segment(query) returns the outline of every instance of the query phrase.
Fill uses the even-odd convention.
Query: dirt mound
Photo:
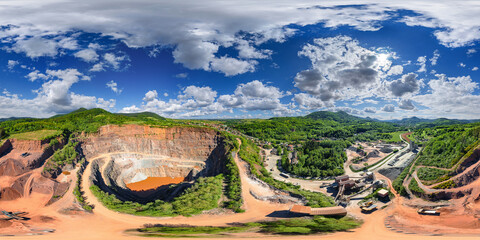
[[[0,163],[0,176],[17,176],[25,172],[23,164],[13,159],[10,158]]]

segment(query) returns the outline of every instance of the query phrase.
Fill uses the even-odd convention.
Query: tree
[[[0,128],[0,139],[2,139],[5,135],[6,137],[6,133],[4,129],[2,128]]]

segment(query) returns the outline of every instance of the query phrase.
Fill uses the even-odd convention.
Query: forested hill
[[[464,124],[476,122],[479,122],[480,120],[467,120],[449,119],[445,118],[431,119],[425,119],[416,117],[413,117],[409,118],[405,118],[401,120],[393,120],[388,122],[390,122],[404,126],[406,126],[422,128],[438,126],[449,125],[460,124]]]
[[[49,118],[41,119],[25,118],[5,121],[0,123],[0,128],[7,134],[2,137],[7,137],[12,134],[33,131],[46,129],[53,130],[58,130],[72,132],[95,132],[101,126],[109,124],[126,124],[130,123],[147,124],[151,125],[160,124],[164,125],[169,123],[171,121],[155,114],[147,112],[131,114],[119,114],[111,113],[105,110],[98,108],[88,110],[82,108],[70,113],[62,115],[57,115]]]
[[[374,121],[354,116],[347,113],[343,111],[334,112],[324,111],[318,111],[309,114],[304,117],[307,118],[315,120],[330,120],[335,121],[341,123],[348,123],[359,122]]]

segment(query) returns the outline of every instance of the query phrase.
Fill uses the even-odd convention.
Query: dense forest
[[[424,149],[420,155],[417,164],[420,165],[431,166],[443,168],[452,168],[466,153],[479,144],[480,134],[480,127],[470,124],[465,125],[457,125],[446,127],[439,127],[428,129],[423,129],[418,131],[425,135],[431,136]]]
[[[285,157],[282,158],[282,167],[286,170],[298,176],[309,177],[323,177],[340,175],[344,173],[343,164],[347,158],[344,149],[351,143],[341,140],[334,141],[330,140],[325,141],[309,141],[296,149],[298,156],[297,163],[292,163]]]
[[[96,132],[100,126],[111,124],[118,124],[137,123],[153,125],[159,124],[168,125],[171,121],[152,113],[122,114],[117,114],[111,113],[102,109],[93,109],[89,110],[83,109],[78,110],[64,115],[59,115],[44,119],[39,119],[29,118],[12,120],[8,121],[0,122],[0,130],[1,134],[0,138],[6,138],[10,135],[17,133],[27,132],[46,129],[57,130],[61,130],[64,132]]]
[[[397,131],[402,128],[394,124],[355,117],[342,112],[318,112],[302,117],[283,117],[273,118],[265,120],[261,119],[249,120],[232,120],[226,121],[227,125],[236,129],[248,135],[267,141],[275,143],[286,142],[297,142],[315,139],[329,138],[338,139],[347,139],[351,141],[370,141],[390,138],[390,132]]]

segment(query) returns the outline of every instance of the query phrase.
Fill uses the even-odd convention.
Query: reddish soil
[[[182,182],[185,181],[185,177],[149,177],[146,179],[138,182],[126,184],[127,188],[134,191],[143,191],[148,190],[155,189],[164,185],[173,184],[177,184]]]
[[[401,135],[401,137],[405,140],[410,143],[411,140],[407,137],[412,134],[412,132],[408,132]]]

